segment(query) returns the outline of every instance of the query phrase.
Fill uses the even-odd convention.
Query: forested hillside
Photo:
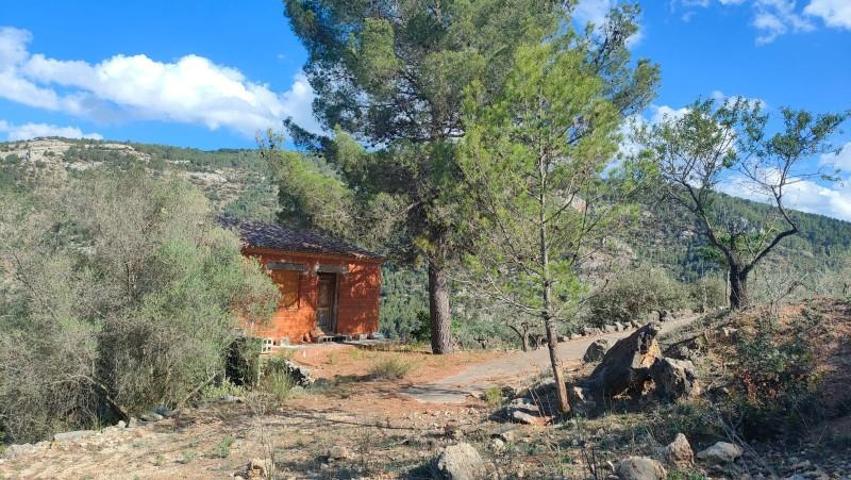
[[[213,151],[158,145],[88,140],[73,140],[52,138],[0,144],[0,188],[33,189],[72,177],[92,168],[145,169],[151,176],[176,175],[199,187],[217,210],[236,216],[273,220],[278,207],[277,184],[257,151],[224,149]],[[702,279],[714,279],[716,285],[723,284],[724,266],[702,239],[684,227],[681,219],[661,203],[648,200],[642,203],[638,221],[627,230],[611,232],[627,247],[621,254],[630,257],[619,260],[640,266],[650,276],[664,276],[691,286]],[[795,213],[799,216],[802,233],[786,240],[759,270],[755,281],[758,295],[779,295],[799,282],[811,293],[827,292],[841,287],[837,274],[848,267],[848,252],[851,247],[851,223],[813,214]],[[423,271],[389,264],[385,267],[382,297],[382,328],[386,334],[416,340],[428,340],[428,307]],[[476,347],[481,339],[493,337],[511,339],[513,335],[503,322],[493,322],[494,317],[508,314],[495,306],[486,309],[470,308],[478,301],[468,285],[456,284],[454,319],[459,341]],[[759,203],[722,195],[718,200],[735,216],[747,219],[767,215],[771,208]]]

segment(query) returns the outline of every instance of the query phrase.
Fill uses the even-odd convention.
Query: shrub
[[[665,270],[656,268],[638,268],[619,277],[610,284],[593,294],[588,303],[587,323],[597,326],[602,326],[616,321],[625,322],[635,319],[639,319],[654,310],[674,310],[688,306],[688,294],[683,284],[671,278]]]
[[[268,395],[278,401],[282,401],[290,397],[295,383],[289,372],[289,369],[286,364],[287,359],[278,357],[273,357],[268,359],[264,363],[260,379],[257,386],[259,391]]]
[[[799,427],[806,421],[819,415],[815,393],[819,379],[814,367],[814,358],[808,336],[816,319],[806,316],[782,332],[771,315],[759,319],[754,329],[739,332],[735,346],[738,362],[731,373],[739,386],[733,400],[733,411],[739,415],[744,435],[751,438],[791,431]]]
[[[205,198],[189,184],[174,180],[154,180],[141,171],[87,174],[63,188],[33,195],[6,194],[0,214],[0,278],[6,279],[0,286],[0,423],[13,441],[33,441],[57,430],[84,428],[148,409],[157,404],[177,405],[196,393],[202,385],[223,374],[227,350],[235,336],[239,318],[261,321],[269,316],[277,300],[277,289],[260,268],[242,257],[238,238],[215,225]]]
[[[384,379],[388,380],[404,378],[413,368],[413,363],[409,360],[405,359],[400,356],[392,356],[377,361],[372,366],[369,373],[370,377],[374,379]]]
[[[727,282],[723,277],[713,276],[707,276],[699,279],[688,287],[689,298],[692,308],[697,311],[704,312],[726,306],[728,305],[727,290]]]

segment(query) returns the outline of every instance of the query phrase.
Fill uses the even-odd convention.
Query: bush
[[[692,307],[695,311],[704,312],[723,307],[728,305],[727,290],[727,281],[722,277],[713,277],[707,276],[699,279],[694,283],[688,286],[689,299]]]
[[[189,184],[174,180],[153,180],[142,171],[87,174],[64,188],[34,195],[0,193],[4,208],[0,215],[0,278],[6,279],[0,287],[0,395],[0,427],[15,441],[34,441],[58,430],[84,428],[148,409],[157,404],[178,405],[197,392],[202,385],[223,374],[228,348],[237,334],[238,318],[261,321],[270,316],[277,299],[277,289],[260,268],[242,257],[238,238],[215,225],[205,198]]]
[[[742,433],[748,438],[756,438],[798,429],[805,422],[819,416],[815,393],[819,379],[814,367],[814,357],[808,338],[815,319],[806,316],[786,330],[781,331],[769,315],[759,320],[755,328],[739,332],[735,345],[738,362],[733,369],[732,376],[738,384],[732,410],[741,416]]]
[[[688,303],[688,292],[683,284],[671,278],[665,270],[656,268],[641,268],[627,272],[599,291],[595,292],[588,302],[587,323],[597,326],[611,324],[616,321],[625,322],[632,320],[639,320],[648,313],[655,310],[674,310],[686,307]]]
[[[405,359],[400,356],[392,356],[378,361],[372,365],[369,374],[372,379],[380,379],[391,380],[404,378],[412,369],[414,365],[410,360]]]
[[[291,376],[285,358],[277,357],[273,357],[266,360],[264,363],[261,376],[257,386],[259,391],[268,395],[275,400],[282,401],[286,399],[291,395],[295,382]]]

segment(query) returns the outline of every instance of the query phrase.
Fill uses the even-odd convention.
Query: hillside
[[[143,168],[152,175],[178,175],[200,188],[217,210],[238,216],[272,220],[277,208],[277,187],[257,151],[226,149],[211,151],[168,146],[124,142],[44,138],[26,141],[0,143],[0,187],[14,185],[21,189],[48,185],[97,167],[108,167],[124,169]],[[628,231],[617,232],[622,242],[627,243],[631,263],[664,268],[672,277],[690,283],[707,275],[723,278],[723,268],[711,256],[704,241],[685,228],[676,215],[657,203],[648,200],[644,206],[638,223]],[[825,279],[835,277],[827,274],[842,269],[851,245],[851,223],[813,214],[798,213],[803,234],[786,240],[762,267],[763,272],[778,273],[782,275],[761,275],[757,272],[755,290],[784,287],[768,285],[767,279],[781,278],[787,284],[798,279],[812,291],[823,293]],[[422,273],[387,265],[384,274],[382,324],[388,334],[421,337],[427,332],[419,331],[427,306]],[[743,218],[757,218],[767,214],[768,206],[728,196],[721,196],[728,210]],[[464,303],[457,302],[456,314],[465,315]],[[481,336],[486,332],[477,332],[478,325],[469,338]],[[468,319],[467,325],[478,324],[472,319]]]

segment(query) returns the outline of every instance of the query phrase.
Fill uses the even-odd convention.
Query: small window
[[[280,306],[289,310],[295,310],[299,308],[300,294],[300,272],[291,270],[271,270],[272,278],[278,286],[281,294]]]

